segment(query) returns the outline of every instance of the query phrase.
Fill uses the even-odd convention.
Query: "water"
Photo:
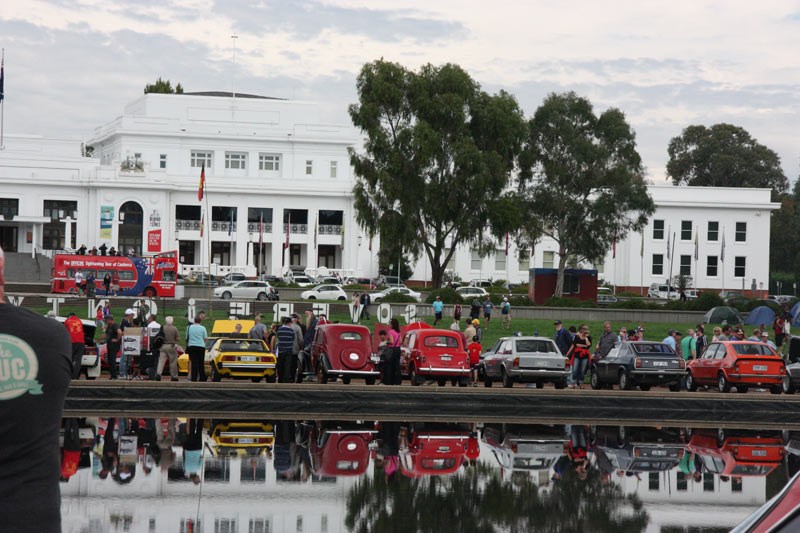
[[[79,420],[81,456],[79,470],[61,483],[64,532],[187,532],[500,531],[719,532],[729,530],[779,491],[800,465],[794,435],[777,431],[682,428],[451,423],[233,420],[171,418],[113,419],[114,433],[106,431],[110,419],[91,417]]]

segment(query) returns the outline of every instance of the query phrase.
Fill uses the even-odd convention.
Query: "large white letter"
[[[410,323],[416,321],[417,317],[417,308],[415,304],[410,304],[405,306],[405,311],[402,315],[406,323]]]
[[[386,303],[382,303],[378,306],[377,319],[379,323],[387,324],[391,324],[392,314],[392,309],[390,304]]]
[[[188,320],[191,325],[194,321],[196,312],[196,302],[194,298],[190,298],[188,301],[187,314]]]
[[[65,302],[65,298],[61,297],[48,297],[47,302],[52,304],[52,311],[56,314],[54,315],[59,316],[59,305],[64,302]]]
[[[359,322],[361,314],[363,310],[363,306],[359,305],[357,308],[351,301],[348,305],[349,310],[351,319],[354,324]]]
[[[292,303],[277,303],[273,305],[274,318],[273,322],[278,323],[286,316],[290,316],[293,312],[294,306]]]

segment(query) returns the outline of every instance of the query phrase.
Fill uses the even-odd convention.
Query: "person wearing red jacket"
[[[472,337],[471,342],[467,347],[467,351],[469,355],[469,363],[472,370],[472,376],[473,386],[477,386],[477,369],[480,362],[480,355],[482,352],[482,346],[477,335]]]
[[[77,317],[75,313],[70,313],[64,323],[70,336],[72,344],[72,378],[77,380],[80,376],[82,362],[82,358],[85,348],[85,335],[82,321]]]

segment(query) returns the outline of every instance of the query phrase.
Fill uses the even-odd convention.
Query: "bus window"
[[[97,278],[102,280],[105,276],[107,272],[110,275],[114,274],[112,272],[112,271],[104,269],[102,270],[98,270]]]
[[[91,269],[82,269],[81,271],[84,277],[85,278],[86,278],[91,274],[96,276],[95,274],[95,270]]]
[[[165,281],[170,282],[175,281],[175,271],[169,270],[163,270],[162,273],[162,281]]]
[[[71,268],[67,270],[67,277],[70,278],[74,278],[75,273],[74,269]]]
[[[120,270],[118,272],[120,280],[134,280],[134,272],[130,270]]]

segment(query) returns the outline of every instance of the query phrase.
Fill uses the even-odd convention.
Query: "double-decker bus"
[[[176,290],[178,266],[178,254],[176,250],[146,257],[81,255],[61,253],[54,256],[51,280],[51,293],[78,293],[75,281],[76,271],[81,271],[85,280],[91,272],[95,277],[95,294],[102,295],[140,296],[154,297],[158,296],[174,297]],[[108,272],[116,283],[107,294],[102,280]]]

